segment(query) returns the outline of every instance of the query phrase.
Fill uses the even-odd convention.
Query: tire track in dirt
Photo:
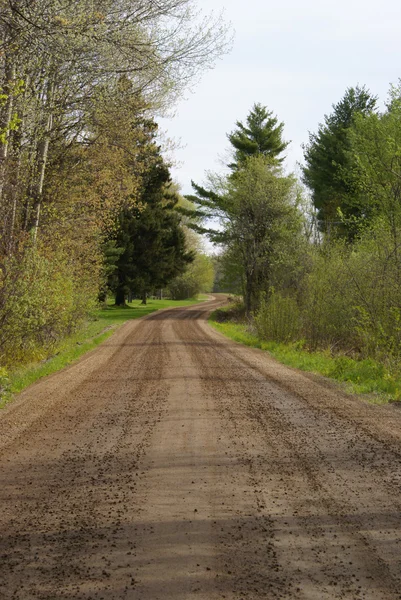
[[[250,472],[264,497],[262,505],[269,515],[277,513],[276,546],[287,551],[279,561],[281,565],[293,565],[291,576],[294,591],[287,597],[302,598],[377,598],[398,597],[401,564],[398,560],[401,529],[399,490],[400,463],[398,456],[356,427],[353,422],[346,423],[322,403],[318,411],[315,405],[310,406],[300,395],[287,392],[260,373],[252,351],[240,350],[248,357],[246,363],[235,355],[239,346],[224,341],[196,323],[197,335],[208,334],[216,341],[215,353],[199,353],[198,363],[204,372],[205,392],[217,397],[249,462]],[[272,362],[281,372],[283,385],[293,372]],[[339,405],[344,400],[337,394]]]
[[[46,406],[45,416],[34,421],[19,440],[10,445],[1,460],[10,468],[2,471],[2,506],[8,506],[8,530],[0,545],[1,576],[0,599],[4,590],[14,589],[13,595],[3,596],[24,599],[37,597],[46,599],[100,597],[112,589],[112,597],[124,598],[132,586],[131,557],[135,550],[134,533],[126,524],[127,514],[134,523],[137,507],[135,490],[139,475],[138,462],[146,449],[151,430],[162,416],[168,391],[159,385],[169,356],[161,345],[163,322],[156,328],[134,327],[134,333],[124,336],[122,345],[116,344],[115,335],[104,345],[111,354],[106,370],[103,364],[59,401],[51,400],[52,413]],[[42,397],[52,392],[52,380],[39,386]],[[112,572],[114,580],[113,586],[109,582]]]
[[[368,406],[298,372],[279,365],[266,354],[233,344],[205,324],[206,313],[220,303],[216,301],[201,306],[163,311],[126,326],[77,364],[31,387],[0,415],[0,501],[0,599],[187,600],[293,599],[393,600],[401,597],[401,499],[401,414],[395,409]]]

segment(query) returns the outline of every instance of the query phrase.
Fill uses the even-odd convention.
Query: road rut
[[[165,600],[270,599],[348,599],[391,600],[401,598],[401,411],[393,406],[374,407],[347,396],[319,380],[278,364],[262,352],[236,345],[207,326],[206,313],[220,303],[216,300],[194,307],[164,310],[137,321],[129,322],[101,346],[74,365],[30,387],[0,414],[0,599]]]

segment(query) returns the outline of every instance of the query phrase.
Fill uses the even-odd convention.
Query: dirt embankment
[[[27,389],[15,403],[0,413],[0,528],[0,599],[171,600],[190,599],[358,599],[385,600],[401,598],[401,410],[373,407],[347,397],[273,361],[259,351],[237,346],[210,329],[205,321],[206,311],[218,304],[218,300],[201,306],[164,311],[128,324],[79,363]]]

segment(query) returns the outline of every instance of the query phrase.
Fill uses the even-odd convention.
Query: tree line
[[[395,366],[401,353],[401,262],[401,86],[391,86],[384,110],[378,109],[378,100],[366,87],[347,88],[343,97],[324,118],[305,146],[301,180],[285,172],[282,165],[287,143],[284,139],[284,124],[264,106],[255,103],[245,122],[238,121],[234,130],[228,134],[232,157],[228,173],[209,175],[206,186],[193,183],[194,193],[190,198],[197,208],[193,215],[203,218],[202,225],[194,224],[195,229],[201,229],[222,246],[218,268],[219,286],[241,294],[244,299],[244,310],[251,325],[264,339],[301,344],[308,349],[327,348],[360,357],[375,357]],[[217,230],[210,226],[210,218],[219,219],[221,227]]]
[[[157,116],[174,103],[183,91],[230,46],[230,33],[220,16],[202,16],[193,0],[100,0],[96,2],[63,0],[0,0],[0,361],[27,360],[76,327],[84,320],[99,298],[111,289],[120,305],[132,291],[143,298],[156,286],[163,286],[181,274],[196,258],[175,207],[179,200],[158,140]]]

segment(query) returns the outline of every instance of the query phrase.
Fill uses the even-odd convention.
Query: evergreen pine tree
[[[312,200],[317,212],[321,230],[334,233],[351,241],[358,230],[358,222],[369,217],[369,208],[357,192],[357,182],[354,178],[355,167],[350,151],[350,143],[349,134],[356,114],[368,114],[375,110],[377,100],[365,87],[347,88],[345,95],[341,101],[333,106],[333,114],[325,116],[324,123],[319,125],[318,132],[309,135],[309,143],[304,149],[305,166],[303,168],[303,180],[312,192]]]
[[[234,148],[234,162],[228,166],[235,171],[243,165],[246,158],[252,155],[262,154],[269,157],[273,160],[280,164],[285,158],[279,156],[287,147],[289,143],[282,140],[284,126],[283,122],[279,123],[277,117],[273,116],[272,111],[268,111],[267,108],[256,102],[251,110],[246,120],[246,125],[239,121],[236,124],[237,129],[227,136],[231,144]]]
[[[170,281],[183,272],[188,264],[193,261],[193,254],[186,250],[185,234],[180,224],[180,216],[174,209],[178,199],[177,195],[169,192],[170,174],[167,166],[160,156],[148,171],[144,181],[140,204],[121,213],[116,243],[123,250],[117,262],[117,283],[115,289],[116,305],[124,305],[127,293],[131,292],[141,297],[144,304],[148,295],[152,290],[166,286]]]
[[[278,157],[288,147],[289,143],[282,140],[284,122],[279,123],[277,117],[273,116],[273,113],[259,103],[255,103],[246,120],[246,125],[239,121],[236,122],[237,129],[227,136],[234,150],[234,162],[228,165],[233,172],[228,179],[235,177],[239,170],[246,167],[247,159],[252,156],[263,156],[269,159],[269,164],[273,167],[281,164],[285,157]],[[195,194],[186,196],[197,208],[197,211],[179,210],[188,217],[196,217],[197,219],[222,218],[230,212],[230,198],[225,195],[221,195],[213,190],[205,188],[191,181]],[[196,223],[192,223],[191,227],[196,231],[208,234],[212,241],[219,242],[225,242],[225,234],[200,226]]]

